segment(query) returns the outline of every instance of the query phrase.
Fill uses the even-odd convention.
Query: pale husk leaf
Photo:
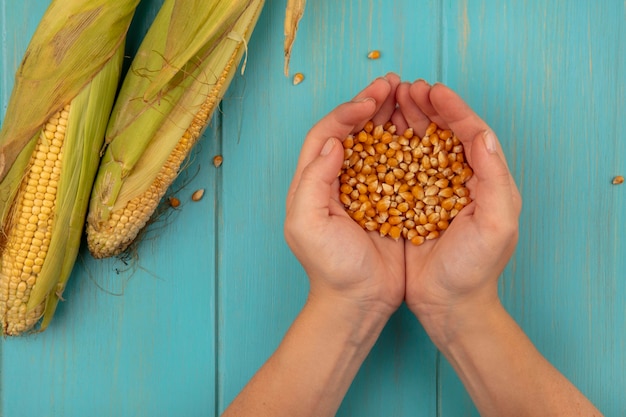
[[[57,202],[50,246],[37,281],[31,292],[28,304],[30,310],[46,300],[46,305],[41,330],[45,328],[52,317],[59,299],[71,274],[80,246],[85,219],[94,178],[98,167],[99,153],[102,147],[109,114],[112,107],[120,75],[124,52],[124,47],[120,46],[117,52],[96,76],[72,101],[68,119],[64,148],[63,166],[57,192]]]
[[[171,46],[171,41],[190,36],[179,31],[186,26],[181,25],[174,31],[168,23],[173,16],[177,21],[186,15],[174,10],[196,2],[193,0],[173,0],[165,3],[145,38],[125,80],[110,121],[106,139],[108,146],[102,160],[92,195],[89,217],[89,222],[95,226],[107,220],[114,207],[118,207],[148,188],[171,151],[181,137],[204,102],[214,80],[222,71],[233,50],[240,47],[241,43],[229,38],[230,34],[236,31],[249,35],[254,25],[242,26],[242,14],[246,9],[248,14],[253,10],[257,19],[264,1],[252,0],[231,2],[212,0],[212,10],[221,14],[211,16],[209,21],[214,27],[210,32],[220,36],[197,36],[209,42],[203,46],[195,42],[188,52],[180,49],[186,44],[177,41],[176,47]],[[159,77],[155,78],[142,72],[146,68],[161,68],[164,62],[175,62],[182,68],[164,84]],[[146,101],[138,98],[149,96],[146,92],[156,86],[162,88],[153,100]],[[148,147],[159,151],[148,153],[150,160],[143,157]],[[240,9],[241,13],[232,21],[233,11]],[[190,57],[187,62],[179,62],[180,57]],[[132,176],[131,186],[123,185]],[[205,23],[199,22],[203,30],[208,30]],[[168,74],[170,66],[158,76]],[[191,29],[191,33],[197,33],[198,27]],[[169,27],[171,31],[164,31],[163,27]],[[200,10],[207,6],[198,6]],[[220,3],[220,8],[213,4]],[[136,166],[141,159],[141,166]]]
[[[285,38],[284,43],[284,72],[285,76],[289,76],[289,68],[291,53],[297,32],[299,23],[304,13],[306,0],[287,0],[287,4],[284,25],[284,34]]]
[[[41,129],[43,125],[51,116],[74,98],[85,85],[89,83],[124,43],[126,33],[139,0],[55,0],[49,6],[35,32],[16,75],[14,88],[10,99],[0,135],[0,181],[4,178],[23,148]]]
[[[197,111],[205,101],[208,94],[217,94],[217,99],[211,113],[215,111],[236,73],[236,69],[245,52],[245,45],[249,39],[259,16],[263,1],[253,0],[227,37],[223,38],[204,61],[194,82],[172,111],[159,130],[131,173],[123,183],[117,200],[112,211],[122,208],[132,199],[144,192],[154,180],[159,171],[189,125]],[[217,92],[214,88],[217,78],[225,75],[227,79]],[[225,69],[231,61],[235,63],[230,70]]]

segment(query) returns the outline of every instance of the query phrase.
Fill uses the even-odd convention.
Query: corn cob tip
[[[167,90],[164,94],[168,97],[164,101],[177,102],[177,106],[164,117],[178,121],[178,125],[171,129],[166,124],[145,137],[150,138],[148,146],[132,156],[138,155],[127,176],[116,175],[117,196],[106,203],[107,216],[101,217],[97,211],[91,212],[99,203],[94,201],[102,198],[101,187],[96,180],[87,227],[87,239],[90,252],[96,258],[115,256],[125,251],[147,224],[168,188],[176,178],[184,161],[201,135],[234,76],[245,50],[245,45],[251,34],[264,4],[262,0],[250,2],[230,33],[242,33],[242,36],[226,36],[215,47],[198,68],[204,72],[217,77],[209,83],[199,81],[188,89],[189,94],[174,95]],[[130,89],[130,94],[125,88],[126,80],[121,92],[132,98],[140,96],[143,92]],[[105,178],[107,168],[101,164],[99,177]],[[115,155],[109,159],[117,161],[128,155]],[[106,153],[115,145],[117,137],[113,137]],[[187,126],[186,130],[181,131],[180,126]],[[117,113],[114,108],[112,121]],[[133,78],[133,71],[129,71],[129,76]],[[122,130],[120,136],[128,133]],[[195,77],[187,77],[191,82]],[[179,121],[185,118],[185,124]],[[160,164],[151,164],[157,160]],[[160,114],[155,117],[165,116]]]

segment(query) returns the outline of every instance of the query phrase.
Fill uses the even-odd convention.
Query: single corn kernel
[[[192,195],[192,201],[197,202],[201,200],[204,194],[205,190],[203,189],[197,189]]]
[[[380,58],[381,54],[379,50],[373,50],[368,53],[367,57],[372,60],[376,60]]]
[[[300,84],[304,79],[304,75],[301,73],[299,72],[295,74],[292,81],[294,86]]]
[[[180,206],[180,200],[177,198],[172,196],[168,198],[168,201],[171,207],[176,208]]]
[[[396,226],[391,226],[389,233],[389,236],[395,240],[398,240],[401,236],[402,230],[400,227]]]
[[[620,175],[617,176],[612,179],[612,184],[617,185],[624,183],[624,177]]]

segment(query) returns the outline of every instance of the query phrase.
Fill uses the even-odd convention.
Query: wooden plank
[[[199,415],[215,408],[214,384],[215,358],[214,238],[215,234],[215,170],[210,159],[217,142],[217,123],[206,134],[187,171],[174,186],[182,202],[180,209],[167,211],[154,223],[128,259],[96,261],[83,249],[64,295],[66,301],[61,304],[50,328],[40,334],[0,340],[0,415],[47,415],[51,416],[108,415],[156,416],[163,415]],[[20,2],[1,1],[3,42],[2,59],[2,108],[5,108],[12,81],[5,75],[14,73],[33,31],[48,3],[44,0]],[[143,1],[132,29],[131,49],[135,48],[158,7],[161,0]],[[190,202],[190,195],[196,188],[205,188],[207,192],[203,200],[196,203]]]
[[[600,3],[589,1],[568,2],[512,1],[485,0],[480,2],[446,2],[444,21],[446,34],[443,80],[459,91],[493,127],[499,135],[524,199],[520,238],[517,251],[501,281],[501,293],[505,304],[544,355],[578,386],[607,415],[625,415],[626,400],[622,394],[626,389],[626,314],[626,284],[624,280],[626,265],[626,188],[611,185],[611,177],[626,172],[626,143],[621,136],[626,126],[625,80],[626,59],[621,52],[626,49],[626,5],[618,0]],[[450,367],[444,364],[442,371],[441,416],[478,415]]]
[[[221,186],[218,275],[219,279],[218,305],[219,337],[219,410],[223,410],[276,347],[305,300],[308,284],[304,273],[283,240],[284,200],[304,136],[313,124],[339,103],[346,101],[375,78],[393,70],[410,80],[420,77],[436,80],[439,62],[438,31],[423,22],[439,22],[439,6],[426,2],[402,1],[389,8],[387,2],[353,0],[343,2],[308,2],[293,51],[291,70],[304,72],[305,81],[296,87],[282,75],[282,27],[285,1],[268,3],[250,43],[246,74],[237,78],[224,103],[223,163]],[[401,309],[392,319],[358,375],[339,412],[343,416],[430,416],[435,415],[436,383],[435,350],[415,318],[405,309]],[[381,49],[382,57],[377,62],[365,58],[370,49]]]
[[[246,74],[237,78],[223,106],[224,127],[214,121],[185,176],[176,185],[184,207],[153,225],[128,265],[119,260],[96,262],[83,250],[52,327],[42,334],[0,341],[0,415],[82,415],[95,409],[106,415],[198,415],[221,411],[274,349],[307,296],[306,276],[283,241],[284,198],[304,135],[314,122],[379,75],[393,69],[407,79],[442,80],[458,90],[500,135],[526,202],[518,251],[503,277],[501,291],[506,305],[546,356],[584,391],[608,415],[624,415],[625,327],[625,218],[626,188],[610,185],[611,176],[626,172],[624,131],[626,58],[617,52],[625,48],[624,4],[613,0],[600,7],[591,2],[523,2],[487,0],[480,2],[396,2],[392,9],[383,1],[309,2],[292,57],[292,71],[304,71],[306,81],[295,88],[282,74],[282,21],[285,1],[268,3],[250,44]],[[378,416],[431,415],[477,415],[462,387],[444,360],[438,371],[437,353],[414,317],[404,307],[393,317],[352,386],[338,415]],[[33,31],[47,5],[48,0],[4,1],[0,1],[1,40],[0,104],[3,116],[15,71]],[[187,200],[192,190],[206,187],[205,199],[195,205]],[[142,1],[144,19],[155,11],[160,0]],[[365,53],[375,47],[383,52],[380,61],[368,61]],[[224,154],[224,165],[216,171],[210,160],[216,153]],[[134,35],[145,29],[146,21],[135,24]]]

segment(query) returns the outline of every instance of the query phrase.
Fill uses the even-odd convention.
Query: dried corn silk
[[[361,131],[343,140],[344,160],[340,176],[340,199],[349,215],[365,230],[378,232],[383,236],[406,239],[417,245],[436,238],[449,227],[450,223],[459,212],[472,201],[465,184],[474,174],[466,161],[462,144],[452,131],[438,128],[435,123],[431,123],[423,137],[416,136],[410,128],[398,135],[395,126],[389,122],[384,125],[375,126],[370,120]]]

